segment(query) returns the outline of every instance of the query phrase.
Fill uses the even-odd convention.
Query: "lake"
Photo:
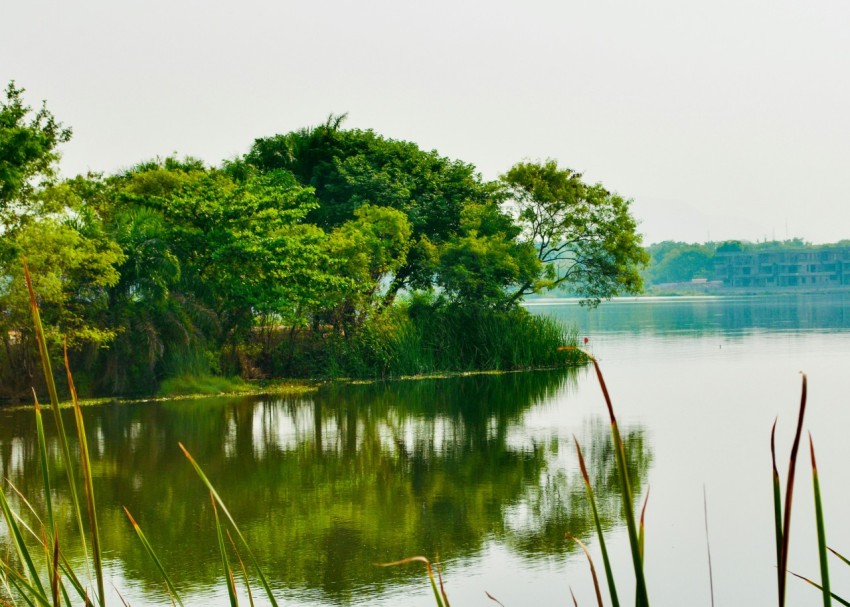
[[[434,605],[422,565],[381,568],[373,564],[416,555],[439,556],[449,597],[455,606],[494,605],[485,590],[507,606],[571,604],[570,587],[582,605],[596,604],[586,559],[564,536],[566,531],[586,541],[601,573],[602,565],[573,445],[573,434],[581,441],[600,506],[622,599],[627,603],[633,577],[620,508],[606,409],[594,374],[584,369],[326,387],[300,398],[224,398],[94,406],[85,409],[105,555],[111,580],[132,605],[170,605],[161,580],[120,509],[126,504],[144,530],[188,604],[227,604],[208,493],[176,445],[181,441],[204,468],[235,517],[284,605]],[[776,601],[769,429],[778,415],[777,443],[783,480],[795,425],[802,370],[810,377],[807,425],[816,443],[830,546],[850,553],[850,521],[843,515],[850,493],[844,463],[850,461],[850,406],[850,295],[789,295],[741,298],[649,298],[610,301],[591,311],[568,301],[535,301],[528,309],[575,324],[605,374],[625,440],[636,504],[649,492],[646,525],[646,570],[653,605],[710,605],[704,498],[705,491],[716,603],[772,606]],[[0,469],[38,508],[43,502],[33,412],[0,410]],[[791,540],[790,569],[819,578],[808,451],[801,448]],[[817,604],[817,591],[792,578],[788,582],[790,603]],[[850,568],[832,562],[833,590],[850,595]],[[48,424],[50,457],[59,462],[59,446]],[[60,537],[73,536],[73,526],[65,510]],[[55,498],[64,499],[67,491],[56,474]]]

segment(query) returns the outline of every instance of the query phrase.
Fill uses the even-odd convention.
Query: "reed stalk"
[[[42,368],[48,392],[64,463],[69,484],[69,491],[80,537],[80,544],[82,549],[87,570],[90,575],[88,549],[81,507],[76,484],[73,461],[61,412],[48,349],[37,300],[32,281],[26,262],[22,258],[25,282],[28,290],[30,306]],[[103,606],[102,597],[100,597],[101,607]]]
[[[637,529],[632,501],[632,494],[628,477],[627,463],[624,446],[618,427],[610,396],[597,360],[588,354],[593,365],[608,409],[620,484],[623,497],[623,507],[629,539],[636,581],[636,607],[649,607],[649,601],[641,554],[639,535]]]
[[[824,607],[831,607],[831,597],[827,555],[827,547],[825,535],[825,529],[820,487],[814,448],[811,434],[809,434],[810,450],[812,470],[815,509],[818,540],[818,550],[821,574],[821,581]]]
[[[390,567],[403,565],[415,562],[421,562],[425,564],[427,572],[437,607],[449,607],[447,603],[443,599],[445,596],[445,591],[441,592],[438,588],[434,575],[431,563],[425,556],[415,556],[396,561],[384,563],[375,563],[376,566],[383,567]]]
[[[232,569],[230,566],[223,532],[216,505],[216,497],[211,493],[210,497],[215,523],[217,539],[229,597],[231,607],[238,607],[238,601]]]
[[[245,548],[254,566],[261,583],[266,592],[267,596],[272,607],[277,607],[277,603],[269,583],[262,570],[247,541],[221,498],[198,463],[194,459],[182,443],[177,443],[180,449],[193,467],[201,480],[210,492],[213,500],[218,504],[224,514]]]
[[[796,466],[805,413],[807,398],[807,378],[805,373],[802,373],[802,388],[797,427],[789,461],[789,466],[786,487],[783,522],[782,523],[782,542],[778,572],[779,596],[779,607],[785,607],[788,557],[789,552],[791,511],[793,496]]]
[[[579,443],[575,436],[573,436],[579,462],[581,473],[590,504],[600,546],[612,607],[619,607],[619,601],[614,576],[603,533],[594,493],[591,485],[589,476]]]

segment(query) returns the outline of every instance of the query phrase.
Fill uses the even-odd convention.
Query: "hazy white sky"
[[[442,1],[343,1],[93,0],[79,1],[1,0],[0,83],[15,79],[35,106],[44,98],[55,115],[75,130],[73,140],[64,146],[63,174],[70,175],[90,169],[109,172],[157,155],[191,154],[213,163],[245,152],[255,138],[320,123],[331,113],[349,112],[348,127],[369,128],[475,164],[486,178],[494,178],[518,160],[551,157],[632,199],[647,243],[665,239],[690,240],[799,236],[818,243],[850,237],[850,1],[722,0]]]

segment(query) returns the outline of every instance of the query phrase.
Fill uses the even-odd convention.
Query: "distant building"
[[[748,251],[717,252],[714,257],[715,279],[722,282],[724,288],[757,289],[815,289],[850,286],[850,246],[826,246],[814,248],[779,249]]]

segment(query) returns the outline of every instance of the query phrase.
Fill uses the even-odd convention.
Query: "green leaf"
[[[145,536],[141,528],[136,522],[126,507],[124,507],[124,511],[131,523],[142,545],[145,549],[151,559],[162,575],[171,596],[177,603],[181,607],[183,607],[183,602],[160,560]]]
[[[265,576],[244,536],[238,527],[223,501],[203,471],[182,443],[178,443],[181,450],[187,458],[204,484],[206,485],[212,496],[218,504],[230,523],[243,544],[253,564],[272,606],[277,607],[277,602],[274,596],[268,581]]]

